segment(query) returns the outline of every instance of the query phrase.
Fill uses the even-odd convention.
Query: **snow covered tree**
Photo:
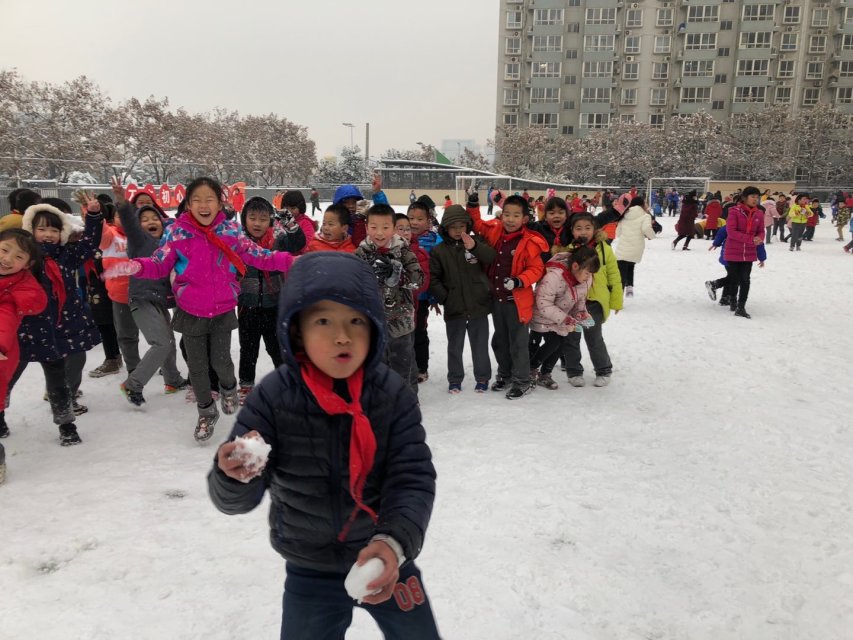
[[[363,154],[358,145],[350,147],[344,147],[341,154],[341,158],[335,160],[325,159],[320,162],[316,175],[316,182],[323,184],[343,184],[347,183],[360,184],[370,182],[373,174],[364,159]]]
[[[546,130],[539,128],[498,127],[495,140],[489,142],[496,150],[496,160],[495,167],[497,171],[510,175],[527,178],[550,179],[554,174],[554,164],[556,157],[556,146]]]
[[[492,170],[491,164],[483,154],[473,152],[467,147],[465,147],[456,160],[457,165],[470,168],[488,171]]]

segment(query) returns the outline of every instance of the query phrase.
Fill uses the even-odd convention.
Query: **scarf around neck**
[[[215,225],[212,223],[206,226],[201,225],[190,212],[186,212],[189,223],[197,230],[203,234],[206,240],[221,250],[228,260],[235,268],[242,277],[246,272],[246,267],[241,258],[235,253],[233,249],[226,244],[222,238],[215,234]]]

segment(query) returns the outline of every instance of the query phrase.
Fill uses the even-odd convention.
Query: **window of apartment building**
[[[829,8],[815,8],[812,13],[811,26],[814,27],[827,27],[829,23]]]
[[[650,127],[658,129],[663,129],[665,125],[665,116],[662,114],[651,114],[649,118],[649,123]]]
[[[565,84],[570,85],[575,85],[577,82],[577,76],[575,75],[567,75],[569,76],[565,76],[564,80]]]
[[[531,87],[530,102],[533,103],[558,103],[560,98],[560,89],[553,87]]]
[[[574,49],[568,49],[570,50],[566,50],[566,59],[577,59],[578,57],[578,50]]]
[[[835,102],[838,104],[853,104],[853,87],[844,87],[837,89]]]
[[[781,38],[780,47],[780,51],[795,51],[798,46],[798,33],[783,33]]]
[[[580,128],[585,129],[602,129],[609,128],[610,124],[610,113],[580,113]]]
[[[613,74],[613,61],[585,61],[583,64],[583,77],[588,78],[611,78]]]
[[[841,49],[845,51],[853,50],[853,35],[850,34],[846,34],[842,36]]]
[[[584,87],[582,90],[581,103],[609,103],[611,100],[612,89],[609,87]]]
[[[723,84],[727,83],[727,74],[718,74],[714,76],[714,83],[717,84]]]
[[[847,24],[853,24],[853,10],[851,10],[851,7],[847,7],[846,9],[845,7],[844,19],[844,23]]]
[[[650,92],[650,106],[661,106],[666,105],[667,101],[667,88],[653,88]]]
[[[729,57],[730,53],[730,48],[728,47],[722,47],[718,49],[718,57]]]
[[[635,123],[635,115],[633,114],[621,114],[620,117],[620,123],[625,124],[631,124]]]
[[[770,21],[774,20],[775,12],[775,6],[772,4],[748,4],[743,6],[742,17],[742,21]]]
[[[563,24],[564,11],[561,9],[536,9],[534,12],[534,25],[559,25]]]
[[[563,109],[566,110],[574,110],[575,108],[575,101],[573,100],[568,100],[563,102]]]
[[[516,10],[506,11],[506,28],[515,29],[521,28],[522,24],[522,12]]]
[[[610,8],[586,8],[586,24],[591,25],[612,24],[616,24],[616,10],[615,6]]]
[[[624,52],[627,54],[639,54],[641,50],[640,48],[641,44],[641,40],[640,36],[626,36],[625,39]]]
[[[792,98],[792,87],[777,87],[775,95],[775,104],[791,104]]]
[[[562,129],[562,134],[565,135],[572,135],[574,132],[574,127],[572,126],[563,126]],[[573,2],[577,0],[569,0],[569,2]]]
[[[503,94],[503,104],[506,106],[517,106],[519,103],[519,96],[520,94],[519,89],[504,89]]]
[[[783,20],[783,24],[788,25],[793,25],[800,24],[801,20],[801,7],[797,6],[786,6],[784,9]]]
[[[504,80],[518,80],[520,77],[520,63],[505,63],[505,71]]]
[[[712,101],[712,110],[724,110],[725,106],[725,101],[719,100],[715,101]]]
[[[790,78],[794,78],[795,66],[795,61],[791,60],[781,60],[778,65],[777,77],[781,79]]]
[[[737,64],[737,71],[736,75],[741,76],[750,76],[767,75],[769,68],[769,59],[740,59]]]
[[[721,31],[728,30],[732,30],[733,26],[733,21],[729,20],[725,20],[720,22],[720,29]]]
[[[673,12],[673,8],[659,8],[656,12],[656,26],[661,27],[673,26],[674,21]]]
[[[686,37],[685,48],[687,50],[708,50],[716,48],[716,42],[717,40],[716,33],[688,33]]]
[[[684,61],[682,73],[683,77],[712,77],[714,74],[714,60],[691,60],[689,61]]]
[[[711,102],[711,87],[686,87],[681,89],[681,94],[680,101],[683,103],[707,103]]]
[[[531,128],[558,129],[559,114],[555,113],[531,113],[529,116],[529,125]]]
[[[853,77],[853,61],[842,61],[839,66],[839,73],[840,77],[847,77],[845,78]]]
[[[562,50],[562,44],[563,40],[561,35],[550,35],[544,36],[538,35],[533,37],[533,45],[532,50],[539,52],[556,52]]]
[[[772,32],[743,32],[740,34],[739,45],[739,49],[755,49],[770,48],[771,44]]]
[[[643,23],[643,13],[642,9],[628,9],[626,12],[625,26],[628,28],[642,27]]]
[[[623,88],[621,95],[621,105],[634,105],[638,104],[638,89],[634,88],[628,89]]]
[[[639,63],[625,63],[622,67],[622,80],[639,80]]]
[[[613,51],[614,49],[615,35],[586,35],[584,38],[584,51],[588,52],[603,51]]]
[[[687,22],[715,22],[719,20],[719,6],[715,5],[688,5]]]
[[[521,39],[516,37],[508,37],[505,41],[505,53],[509,55],[516,55],[520,53],[521,49]]]
[[[810,36],[809,43],[809,47],[808,52],[811,54],[822,53],[826,52],[827,41],[827,37],[822,35],[814,35]]]
[[[802,106],[814,106],[819,102],[820,98],[820,88],[804,88],[802,95]]]
[[[658,63],[656,62],[652,64],[652,80],[665,80],[669,78],[669,63]]]
[[[568,0],[568,3],[567,3],[569,7],[579,7],[581,4],[581,0]]]
[[[514,113],[503,113],[503,125],[509,127],[513,127],[513,128],[518,126],[518,115]]]
[[[657,54],[666,53],[670,53],[671,49],[671,35],[659,35],[654,37],[654,53]]]
[[[766,99],[766,87],[762,86],[745,86],[741,87],[736,87],[733,98],[733,103],[743,103],[747,102],[764,103]]]
[[[580,23],[576,22],[572,22],[574,23],[568,23],[567,28],[567,32],[570,33],[579,33],[580,31]]]
[[[821,61],[811,61],[806,63],[806,76],[805,76],[807,80],[819,80],[823,78],[824,72],[824,63]]]
[[[531,65],[531,77],[538,78],[542,78],[559,77],[561,73],[561,62],[533,62]]]

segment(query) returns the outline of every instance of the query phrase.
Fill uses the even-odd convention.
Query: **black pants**
[[[677,246],[678,242],[683,239],[686,239],[684,246],[685,249],[688,248],[691,239],[692,239],[693,235],[683,235],[679,234],[679,235],[676,239],[672,245]]]
[[[488,382],[491,377],[491,365],[489,353],[489,327],[488,316],[481,316],[474,318],[461,318],[453,320],[446,320],[448,371],[447,382],[461,384],[464,378],[463,354],[465,338],[467,334],[471,349],[475,381],[480,382]]]
[[[419,300],[416,313],[416,323],[414,333],[414,351],[418,374],[428,372],[429,358],[429,350],[428,319],[430,308],[427,300]]]
[[[747,300],[750,288],[750,276],[753,262],[738,262],[730,261],[729,266],[731,297],[733,301],[737,295],[737,308],[744,308]]]
[[[201,336],[186,335],[183,337],[188,357],[187,362],[192,387],[196,397],[197,406],[201,409],[208,407],[212,401],[211,391],[214,389],[208,373],[211,367],[215,372],[218,378],[217,389],[233,389],[236,385],[233,362],[230,355],[231,331],[217,331]]]
[[[105,359],[115,359],[119,357],[120,353],[115,326],[112,324],[98,324],[97,326],[102,339],[102,344],[105,356]]]
[[[713,289],[723,289],[722,297],[729,297],[731,294],[731,285],[730,266],[727,264],[725,267],[727,275],[724,277],[713,281]]]
[[[75,416],[72,409],[72,400],[76,391],[80,384],[78,380],[73,391],[68,381],[67,368],[75,370],[79,366],[81,376],[85,362],[85,352],[82,352],[82,365],[80,354],[71,354],[74,359],[69,368],[68,357],[48,362],[40,363],[44,373],[48,397],[53,417],[53,422],[57,425],[69,424],[75,422]],[[9,384],[9,395],[11,396],[12,389],[30,363],[22,360],[19,364]]]
[[[212,367],[208,367],[208,377],[210,381],[210,385],[212,389],[219,389],[219,377]],[[189,365],[189,359],[188,357],[184,338],[182,337],[179,342],[179,348],[184,359]],[[192,387],[192,372],[188,370],[188,378]],[[210,345],[208,345],[208,360],[210,357]]]
[[[623,287],[634,286],[634,274],[635,264],[636,263],[624,260],[618,260],[617,262],[622,282]]]
[[[807,241],[812,241],[814,237],[816,228],[815,226],[807,226],[803,235],[803,239]]]
[[[785,233],[786,227],[786,218],[780,217],[774,221],[773,229],[774,235],[778,229],[779,241],[784,242],[786,241]]]
[[[397,337],[389,337],[386,342],[385,354],[385,361],[389,368],[396,372],[409,386],[416,395],[418,394],[417,369],[415,359],[413,343],[414,339],[414,331]]]
[[[311,202],[312,206],[311,214],[313,217],[314,212],[317,211],[321,211],[321,208],[318,202],[313,201]]]
[[[519,384],[528,384],[530,380],[530,367],[528,342],[529,338],[529,326],[520,322],[518,315],[518,309],[513,301],[505,302],[494,301],[492,307],[492,315],[494,327],[494,333],[490,343],[498,364],[496,379]]]
[[[587,310],[596,323],[593,327],[582,330],[584,339],[597,376],[610,376],[612,372],[612,365],[606,345],[603,338],[603,329],[604,317],[603,308],[599,302],[587,300]],[[566,357],[566,372],[568,377],[583,376],[580,346],[581,334],[577,332],[571,332],[566,338],[563,351]],[[556,357],[552,355],[551,360],[556,361]]]
[[[706,229],[704,233],[706,239],[711,239],[712,241],[715,237],[717,229],[712,229],[708,230]],[[768,237],[769,239],[769,234]]]
[[[278,368],[283,362],[276,332],[277,318],[277,308],[241,308],[238,317],[239,326],[238,331],[240,350],[238,378],[241,386],[251,386],[255,384],[256,368],[261,340],[263,340],[266,351],[272,360],[274,367]]]
[[[553,357],[558,356],[563,350],[566,337],[553,332],[548,332],[540,335],[544,336],[544,341],[538,348],[535,354],[531,357],[530,364],[531,370],[540,368],[545,362]],[[550,373],[553,367],[544,373]]]
[[[804,233],[806,229],[806,223],[792,223],[792,227],[790,237],[790,247],[797,247],[801,246]]]

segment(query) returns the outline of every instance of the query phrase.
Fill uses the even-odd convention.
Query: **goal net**
[[[461,175],[457,174],[455,177],[455,197],[454,202],[464,205],[467,199],[468,190],[472,188],[476,189],[479,193],[481,205],[485,206],[488,204],[487,195],[490,187],[498,189],[506,196],[513,194],[513,179],[508,176],[466,175]]]
[[[681,195],[689,192],[695,189],[700,198],[708,191],[711,179],[710,177],[655,177],[649,179],[647,189],[646,197],[648,204],[654,201],[653,194],[658,194],[665,193],[673,188]],[[665,209],[665,203],[663,205]]]

